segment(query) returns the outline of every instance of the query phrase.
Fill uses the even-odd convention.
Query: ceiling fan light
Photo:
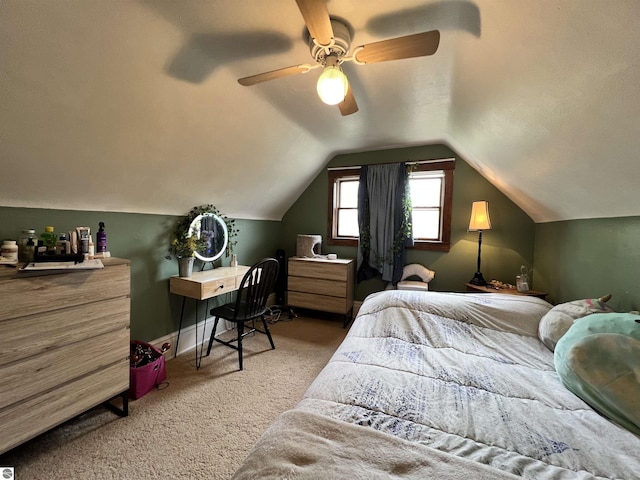
[[[348,89],[348,80],[344,74],[338,66],[327,66],[319,77],[317,85],[317,91],[320,98],[325,104],[334,105],[341,103],[345,99]]]

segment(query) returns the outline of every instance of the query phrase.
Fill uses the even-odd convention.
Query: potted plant
[[[168,259],[176,258],[178,260],[179,270],[179,276],[183,277],[187,277],[191,276],[193,269],[193,265],[195,258],[194,253],[198,246],[199,241],[196,237],[188,235],[188,230],[181,231],[175,231],[169,248],[169,252],[166,257]]]

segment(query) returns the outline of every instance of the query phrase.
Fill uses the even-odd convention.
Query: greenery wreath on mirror
[[[194,256],[194,252],[199,248],[198,240],[193,237],[189,236],[189,230],[192,223],[197,216],[204,214],[212,214],[216,215],[222,219],[226,225],[228,234],[228,241],[225,250],[225,256],[228,257],[233,253],[239,231],[235,223],[235,219],[231,219],[222,213],[214,206],[210,204],[193,207],[186,216],[180,218],[176,224],[172,233],[172,237],[166,258],[169,259]]]

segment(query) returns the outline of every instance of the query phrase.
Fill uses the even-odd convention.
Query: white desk
[[[191,277],[186,277],[172,276],[170,279],[170,292],[182,296],[183,298],[179,328],[174,352],[174,356],[177,355],[181,329],[182,328],[186,298],[192,298],[196,300],[196,369],[200,368],[206,325],[208,302],[206,307],[204,319],[203,338],[201,347],[200,356],[198,356],[198,333],[197,329],[198,315],[198,306],[201,300],[206,300],[227,293],[235,291],[239,288],[242,278],[251,267],[240,265],[236,267],[220,267],[206,271],[194,272]]]

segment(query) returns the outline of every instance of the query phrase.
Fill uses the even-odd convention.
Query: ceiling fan
[[[306,73],[313,69],[323,67],[324,71],[318,80],[317,88],[320,98],[326,103],[332,105],[337,104],[343,117],[358,112],[358,106],[348,81],[341,68],[342,63],[351,61],[359,65],[408,58],[426,56],[434,54],[439,46],[440,33],[436,30],[380,41],[351,48],[351,31],[343,21],[330,18],[325,0],[295,0],[305,22],[309,35],[310,52],[316,64],[300,64],[242,78],[237,81],[244,86],[251,86],[262,82],[297,74]]]

